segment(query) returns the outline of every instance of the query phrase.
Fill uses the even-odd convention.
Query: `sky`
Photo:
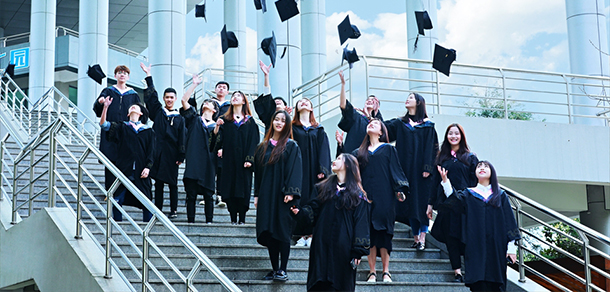
[[[457,61],[463,64],[480,65],[557,72],[570,72],[569,63],[565,0],[523,0],[501,1],[479,0],[437,0],[438,15],[434,28],[437,34],[439,45],[457,50]],[[356,0],[326,0],[327,67],[331,68],[340,62],[340,56],[337,52],[338,46],[337,26],[348,13],[352,24],[357,25],[363,35],[359,39],[351,41],[350,45],[358,48],[358,54],[402,58],[407,58],[406,13],[406,1],[424,1],[422,0],[385,0],[376,2],[381,4],[371,5],[372,1]],[[186,71],[191,73],[198,72],[208,67],[222,68],[223,64],[219,33],[223,25],[223,0],[207,0],[207,23],[202,19],[196,19],[192,10],[187,16]],[[253,0],[246,0],[247,52],[247,70],[257,71],[256,49],[257,45],[256,32],[256,13],[262,13],[254,9]],[[267,0],[269,9],[267,13],[276,13],[275,5],[271,4],[274,0]],[[605,0],[607,8],[609,0]]]

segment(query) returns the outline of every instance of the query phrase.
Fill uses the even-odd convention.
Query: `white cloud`
[[[457,50],[459,63],[541,70],[545,70],[559,67],[564,68],[567,64],[557,64],[557,62],[567,62],[567,42],[558,37],[555,43],[548,45],[539,45],[537,37],[546,35],[561,34],[567,35],[567,29],[565,9],[565,0],[552,0],[534,1],[524,0],[502,1],[474,0],[440,0],[437,23],[438,35],[440,44]]]

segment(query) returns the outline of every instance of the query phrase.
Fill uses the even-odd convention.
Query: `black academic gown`
[[[230,107],[231,106],[230,101],[230,96],[229,99],[224,99],[226,100],[222,103],[221,103],[216,99],[213,100],[216,101],[219,106],[219,108],[218,112],[216,116],[219,117],[223,117]],[[213,156],[213,161],[218,168],[222,169],[223,165],[223,158],[220,158],[216,155]],[[216,153],[218,149],[222,149],[223,148],[219,148],[214,152]]]
[[[297,217],[297,221],[309,223],[313,226],[312,246],[310,248],[309,265],[307,283],[308,291],[319,282],[331,282],[334,289],[338,291],[355,291],[356,270],[352,269],[350,262],[354,258],[358,259],[369,254],[370,244],[370,204],[363,200],[353,209],[338,208],[339,196],[343,196],[343,190],[331,199],[324,202],[314,198],[308,204],[301,207]],[[316,198],[318,193],[314,191]]]
[[[276,111],[276,105],[272,95],[270,94],[261,94],[257,99],[253,101],[254,107],[259,119],[264,123],[265,127],[265,133],[268,131],[271,125],[271,120],[273,116]]]
[[[155,134],[153,129],[146,125],[142,126],[139,130],[135,130],[128,122],[112,122],[106,136],[108,140],[118,144],[118,148],[116,166],[126,177],[130,179],[139,190],[148,198],[152,199],[152,185],[150,176],[146,178],[140,178],[141,174],[144,168],[152,168],[154,164],[153,156],[155,145]],[[129,192],[125,196],[124,205],[134,206],[139,208],[143,207],[140,201]],[[118,194],[124,187],[121,185],[116,193]]]
[[[510,241],[517,240],[521,238],[518,228],[508,197],[503,190],[501,194],[501,204],[499,208],[487,203],[478,193],[467,189],[458,192],[454,190],[453,194],[445,201],[463,213],[463,226],[461,239],[465,246],[465,266],[466,272],[464,280],[467,287],[481,280],[504,285],[507,279],[507,266],[506,262],[507,246]]]
[[[396,196],[396,192],[403,191],[406,196],[409,196],[408,192],[409,184],[407,179],[400,165],[396,150],[391,144],[385,143],[376,148],[374,152],[369,151],[368,163],[364,166],[360,165],[360,171],[363,187],[371,203],[371,228],[379,231],[384,230],[389,234],[393,234],[395,222],[395,212],[397,200]],[[358,155],[358,148],[351,153],[357,157]]]
[[[301,165],[302,163],[301,154],[298,146],[294,140],[288,139],[285,149],[280,160],[273,164],[267,164],[272,151],[275,147],[269,142],[266,153],[256,152],[256,159],[254,196],[258,198],[256,226],[257,238],[258,243],[264,246],[268,246],[270,238],[282,242],[290,242],[294,221],[291,215],[290,207],[294,205],[294,201],[298,200],[301,194]],[[292,202],[284,203],[284,197],[291,194],[294,198]],[[261,163],[261,155],[265,155],[264,156]]]
[[[215,126],[215,122],[209,126],[205,125],[200,117],[196,112],[195,107],[191,107],[187,110],[181,109],[181,114],[184,118],[187,130],[186,147],[186,163],[183,178],[188,179],[196,180],[199,185],[213,192],[215,189],[215,167],[213,163],[213,156],[215,156],[212,150],[214,148],[212,134]]]
[[[98,98],[110,96],[113,100],[107,110],[107,116],[106,120],[109,122],[121,122],[129,120],[128,113],[130,106],[140,101],[139,95],[132,89],[129,90],[122,94],[114,86],[110,86],[104,89],[103,89]],[[118,145],[106,138],[108,133],[104,131],[101,131],[100,144],[100,151],[112,162],[116,162],[118,155]],[[97,117],[100,118],[104,106],[97,101],[94,104],[93,109]]]
[[[343,145],[343,147],[339,147],[337,153],[350,153],[361,145],[366,135],[366,128],[370,120],[359,112],[354,109],[351,103],[347,100],[345,109],[341,109],[342,116],[338,126],[343,131],[347,132]],[[379,109],[374,117],[382,121],[384,120]]]
[[[155,163],[150,171],[150,175],[153,179],[158,180],[171,185],[177,185],[178,170],[179,166],[176,162],[184,162],[185,156],[185,149],[186,131],[184,119],[180,114],[178,110],[168,111],[164,110],[163,106],[158,99],[158,95],[153,83],[152,76],[145,79],[147,83],[147,87],[144,92],[144,99],[151,119],[154,123],[152,127],[156,135],[156,144],[154,158]]]
[[[397,203],[396,208],[396,221],[408,224],[410,218],[416,219],[423,225],[428,225],[428,218],[426,214],[427,206],[431,191],[436,191],[436,186],[434,183],[434,175],[438,172],[434,163],[436,155],[438,151],[438,140],[436,131],[433,122],[427,121],[413,127],[407,123],[405,123],[400,119],[396,118],[391,120],[384,122],[387,128],[390,142],[396,141],[396,148],[401,166],[409,182],[410,194],[404,202]],[[427,178],[422,177],[423,172],[427,172],[431,175]]]
[[[220,128],[218,135],[216,135],[216,149],[214,153],[219,149],[223,149],[223,174],[221,177],[220,188],[223,195],[223,200],[240,199],[244,205],[239,206],[241,212],[249,210],[249,204],[252,186],[252,174],[254,166],[254,155],[257,146],[260,140],[260,136],[258,130],[258,126],[255,121],[251,116],[247,116],[245,122],[239,125],[232,121],[228,121],[223,116],[224,123]],[[243,167],[245,162],[250,162],[253,166],[248,168]],[[231,203],[227,208],[232,209]]]
[[[428,204],[433,206],[434,210],[438,210],[434,225],[430,232],[433,237],[441,242],[446,243],[446,236],[450,236],[459,239],[461,235],[462,226],[461,221],[461,214],[444,203],[446,197],[443,188],[439,182],[437,192],[432,192]],[[476,155],[470,153],[468,156],[468,165],[454,157],[448,160],[443,161],[440,165],[448,171],[448,177],[454,187],[459,190],[476,186],[478,181],[476,177],[475,171],[478,160]]]

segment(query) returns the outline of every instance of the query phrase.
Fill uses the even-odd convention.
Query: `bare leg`
[[[389,264],[390,256],[387,249],[385,248],[381,248],[380,251],[383,268],[383,272],[385,273],[389,273]],[[384,279],[388,278],[386,277],[388,276],[384,276]]]
[[[371,247],[369,251],[370,252],[368,256],[366,257],[368,258],[369,270],[370,273],[375,273],[376,271],[376,266],[375,268],[376,263],[377,249],[376,247]]]
[[[419,235],[419,242],[422,242],[420,243],[425,244],[426,232],[421,232]]]

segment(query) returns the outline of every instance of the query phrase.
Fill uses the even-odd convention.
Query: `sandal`
[[[389,272],[383,272],[383,282],[392,282],[391,275]],[[385,277],[386,275],[388,278],[387,280]]]
[[[367,282],[376,282],[376,273],[374,272],[372,272],[368,274],[367,278]],[[372,278],[373,277],[375,278]]]

